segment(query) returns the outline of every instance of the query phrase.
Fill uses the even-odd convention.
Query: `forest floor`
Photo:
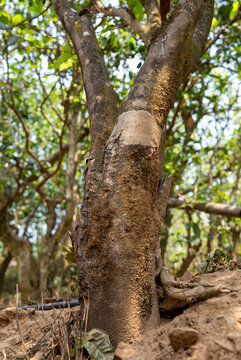
[[[235,291],[215,297],[190,305],[185,311],[171,319],[163,318],[159,327],[146,333],[135,342],[128,344],[120,343],[116,351],[116,359],[123,360],[177,360],[181,359],[202,360],[229,360],[241,359],[241,270],[219,272],[197,276],[195,281],[221,285],[227,288],[235,289]],[[72,309],[40,311],[18,309],[18,322],[16,318],[16,308],[9,308],[0,313],[0,360],[26,359],[26,349],[30,360],[37,360],[46,359],[47,354],[51,354],[54,341],[50,338],[65,336],[60,327],[58,320],[68,322],[77,315],[79,308],[77,307]],[[172,338],[173,345],[169,342]]]

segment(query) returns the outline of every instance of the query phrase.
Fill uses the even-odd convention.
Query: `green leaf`
[[[195,237],[199,238],[200,236],[201,231],[200,230],[198,223],[194,223],[193,221],[192,226],[193,230],[195,235]]]
[[[91,338],[87,341],[85,342],[84,346],[85,348],[88,352],[91,358],[95,359],[96,360],[113,360],[114,358],[114,349],[110,342],[109,337],[109,335],[105,332],[99,329],[93,329],[85,335],[90,335]]]
[[[63,53],[62,55],[58,57],[54,63],[54,69],[59,69],[60,65],[63,63],[68,62],[68,61],[70,58],[70,54],[68,53]]]
[[[139,21],[143,19],[144,11],[143,7],[140,1],[141,0],[128,0],[127,3],[128,3],[128,7],[131,8],[135,16]]]
[[[8,26],[4,23],[5,22],[0,21],[0,27],[4,29],[6,29],[10,27]]]
[[[232,7],[232,9],[230,13],[230,19],[232,20],[236,15],[239,9],[239,1],[234,1]]]
[[[9,37],[7,41],[7,45],[3,48],[2,54],[3,54],[7,53],[8,47],[9,46],[15,45],[17,42],[19,38],[20,37],[14,36],[10,36],[12,37]]]
[[[59,66],[59,70],[62,71],[63,71],[71,67],[72,67],[73,63],[73,61],[74,60],[70,59],[68,61],[63,63]]]
[[[211,26],[212,28],[218,26],[219,22],[214,16],[212,22]]]
[[[16,14],[12,19],[12,20],[13,25],[17,25],[16,24],[21,22],[23,18],[21,14]]]
[[[5,24],[8,25],[9,25],[11,18],[9,14],[8,13],[0,12],[0,21]]]
[[[70,263],[76,263],[76,261],[72,245],[67,244],[63,242],[59,244],[59,248],[62,254],[66,260]]]

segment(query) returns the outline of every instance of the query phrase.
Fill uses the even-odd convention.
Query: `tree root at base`
[[[165,265],[161,270],[160,275],[161,289],[159,289],[159,298],[160,300],[159,307],[161,312],[165,312],[184,307],[189,304],[199,301],[205,300],[209,298],[214,297],[220,294],[233,292],[238,290],[223,287],[220,285],[213,285],[205,283],[196,283],[192,282],[188,283],[179,281],[172,281],[170,271]],[[160,294],[163,291],[163,295]]]

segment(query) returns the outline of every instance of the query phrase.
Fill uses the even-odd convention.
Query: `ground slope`
[[[127,360],[175,360],[179,359],[202,360],[229,360],[241,359],[241,270],[237,271],[227,271],[197,276],[195,281],[200,281],[212,284],[220,284],[225,287],[237,290],[228,294],[224,294],[192,305],[181,314],[172,319],[162,318],[161,325],[138,339],[135,343],[129,344],[120,343],[116,353],[116,359]],[[28,351],[30,359],[38,360],[45,359],[45,355],[50,354],[50,344],[54,344],[55,336],[59,333],[57,320],[68,321],[78,312],[78,308],[73,309],[42,311],[26,311],[19,309],[19,320],[20,332],[17,326],[15,309],[5,310],[0,314],[0,359],[26,359],[23,344]],[[193,345],[185,345],[185,349],[181,348],[175,352],[168,335],[176,332],[181,337],[186,336],[190,338],[194,333]],[[178,342],[178,338],[174,339],[174,345],[181,346]]]

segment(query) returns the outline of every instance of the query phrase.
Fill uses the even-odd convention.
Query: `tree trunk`
[[[161,130],[154,118],[144,111],[130,111],[122,115],[107,145],[103,175],[103,179],[96,194],[92,195],[87,192],[85,197],[89,198],[88,203],[83,205],[82,214],[85,214],[79,228],[78,239],[80,246],[78,252],[81,256],[78,263],[81,270],[79,275],[83,279],[88,274],[86,286],[89,290],[90,305],[89,318],[89,328],[101,325],[108,332],[115,344],[120,339],[129,340],[140,333],[144,326],[159,324],[159,315],[155,283],[155,255],[160,226],[160,217],[158,213],[157,204],[159,177],[159,167],[158,146]],[[143,132],[149,135],[148,140],[141,137]],[[141,124],[138,129],[137,123]],[[88,207],[90,201],[92,205]]]
[[[237,260],[239,258],[239,254],[238,249],[240,243],[240,239],[241,229],[239,225],[234,222],[231,222],[230,224],[232,239],[232,248],[231,255],[233,260]]]
[[[18,279],[19,291],[21,295],[21,304],[27,304],[31,300],[40,300],[39,277],[38,272],[35,261],[33,257],[32,250],[32,245],[27,242],[25,242],[19,250],[19,254],[16,258],[18,265]]]
[[[166,214],[166,216],[163,223],[161,227],[161,231],[159,239],[160,239],[161,255],[161,261],[163,267],[165,264],[165,256],[167,244],[168,243],[169,231],[172,221],[173,216],[171,213],[170,209],[167,209]]]
[[[118,109],[118,98],[111,85],[106,67],[90,20],[91,8],[87,13],[75,11],[73,0],[52,0],[55,9],[73,43],[81,65],[89,111],[91,143],[85,178],[85,191],[81,213],[72,235],[73,244],[76,255],[81,298],[89,297],[89,328],[99,327],[108,332],[114,345],[121,341],[132,340],[149,327],[159,324],[159,315],[155,283],[155,257],[161,221],[164,217],[169,190],[162,180],[162,173],[165,145],[165,128],[167,116],[173,103],[178,88],[198,62],[203,50],[211,24],[213,11],[213,0],[181,0],[172,17],[159,28],[151,28],[152,24],[147,24],[145,38],[149,38],[149,49],[146,60],[135,80],[128,96],[125,100],[120,115]],[[155,7],[156,2],[144,2],[145,9],[151,4]]]
[[[2,293],[3,288],[5,275],[9,265],[13,257],[9,251],[8,250],[5,255],[5,252],[4,250],[3,259],[0,265],[0,298]]]
[[[5,247],[10,251],[12,255],[18,263],[18,278],[19,290],[21,294],[21,298],[22,302],[26,302],[29,298],[36,299],[36,297],[40,295],[39,290],[38,276],[38,272],[35,260],[33,256],[32,249],[32,245],[30,241],[20,238],[15,232],[9,225],[8,212],[7,208],[0,211],[0,239],[4,244]]]
[[[208,252],[211,252],[214,248],[215,232],[213,226],[213,217],[210,213],[209,220],[209,229],[207,237],[207,244]]]

